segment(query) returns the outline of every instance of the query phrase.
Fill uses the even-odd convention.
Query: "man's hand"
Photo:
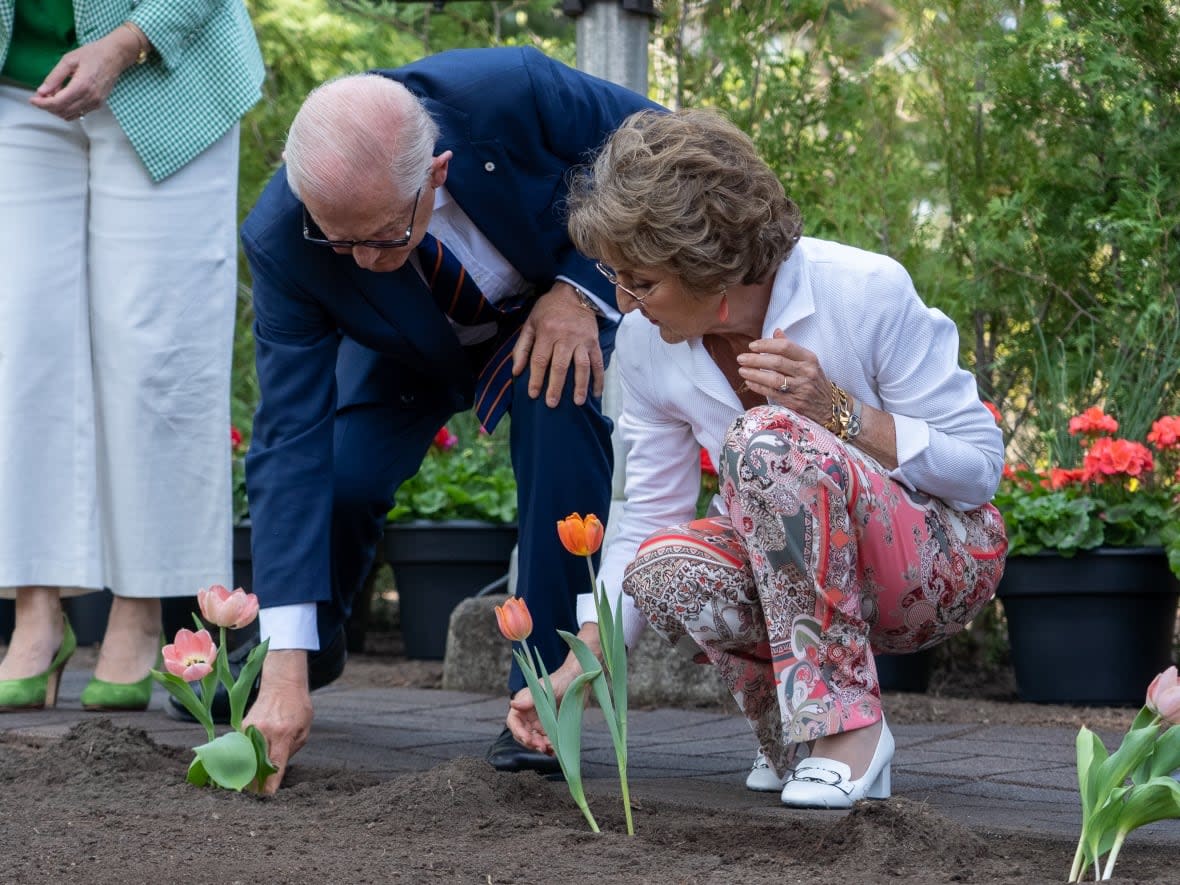
[[[269,757],[278,770],[263,784],[262,793],[269,794],[276,792],[284,776],[289,760],[307,741],[313,717],[313,711],[308,684],[308,653],[303,650],[276,650],[268,653],[264,664],[258,697],[243,722],[243,727],[255,725],[267,739]]]
[[[505,723],[517,741],[528,748],[553,755],[553,747],[538,718],[531,691],[526,686],[510,700],[510,710]],[[583,671],[572,651],[559,668],[551,674],[551,682],[559,702],[569,686]],[[584,641],[597,658],[601,659],[601,650],[597,623],[587,623],[579,630],[578,637]]]
[[[584,405],[592,380],[594,396],[602,396],[605,377],[605,361],[599,344],[596,314],[584,308],[573,287],[563,281],[558,281],[549,292],[540,297],[521,329],[519,339],[513,351],[513,376],[519,376],[527,367],[531,370],[527,393],[535,400],[546,387],[546,404],[555,408],[559,403],[571,361],[574,367],[574,403]]]

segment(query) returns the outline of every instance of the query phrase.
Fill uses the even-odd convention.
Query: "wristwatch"
[[[849,441],[854,440],[859,436],[862,430],[862,425],[861,416],[863,404],[860,400],[850,397],[853,403],[853,407],[846,423],[842,429],[841,435],[844,439]]]
[[[607,316],[600,306],[589,296],[587,292],[577,285],[567,280],[579,299],[580,306],[600,317]]]

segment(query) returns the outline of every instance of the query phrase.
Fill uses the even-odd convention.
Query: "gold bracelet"
[[[120,25],[129,29],[135,36],[139,49],[135,63],[138,65],[144,64],[147,60],[150,48],[150,43],[140,29],[136,26],[129,22],[124,22]]]
[[[831,408],[831,417],[823,426],[842,440],[849,439],[849,426],[853,416],[848,394],[834,382],[830,382],[832,403]]]

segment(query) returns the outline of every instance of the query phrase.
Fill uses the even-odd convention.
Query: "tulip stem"
[[[1079,882],[1083,871],[1084,851],[1084,841],[1085,837],[1083,832],[1083,836],[1079,840],[1075,855],[1069,876],[1068,882]]]
[[[1116,859],[1128,833],[1126,832],[1118,832],[1108,855],[1106,865],[1102,875],[1102,880],[1107,880],[1111,879]]]

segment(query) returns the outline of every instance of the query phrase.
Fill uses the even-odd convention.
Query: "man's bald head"
[[[399,198],[410,199],[426,178],[440,131],[419,100],[400,83],[377,74],[363,74],[344,77],[327,82],[310,93],[292,123],[285,148],[288,184],[297,197],[339,205],[362,203],[377,193],[390,193]]]

